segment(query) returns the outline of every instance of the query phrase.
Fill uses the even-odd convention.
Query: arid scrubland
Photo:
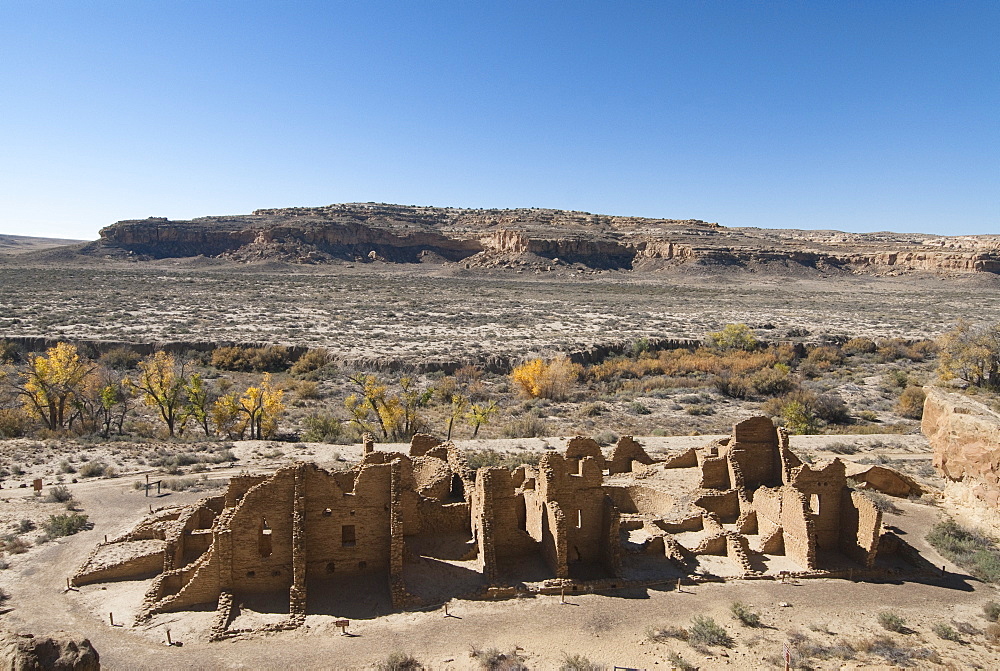
[[[13,627],[77,625],[115,669],[140,656],[147,665],[217,666],[219,654],[245,667],[278,651],[284,665],[315,666],[317,653],[341,668],[601,668],[623,663],[636,668],[776,668],[787,645],[793,668],[841,668],[844,664],[991,668],[1000,642],[992,583],[999,575],[995,540],[965,510],[936,493],[948,482],[932,464],[932,447],[919,433],[925,385],[945,383],[996,410],[995,371],[969,361],[982,342],[956,325],[974,309],[975,325],[1000,323],[992,276],[937,277],[781,276],[727,271],[663,275],[557,266],[552,270],[468,269],[460,265],[343,264],[334,266],[238,265],[213,259],[45,263],[7,260],[0,266],[0,355],[5,363],[0,408],[3,552],[0,580]],[[654,461],[706,445],[753,415],[764,415],[789,431],[792,450],[817,470],[836,457],[855,470],[884,465],[912,478],[928,493],[908,499],[872,491],[850,479],[848,496],[863,490],[879,508],[884,526],[947,576],[738,581],[576,592],[502,601],[451,601],[453,618],[431,609],[371,615],[370,604],[354,603],[345,612],[357,637],[342,637],[329,621],[309,615],[305,629],[207,643],[213,612],[190,611],[148,627],[109,627],[106,616],[136,612],[150,579],[62,592],[62,584],[103,539],[126,532],[149,510],[221,495],[232,476],[262,479],[299,461],[314,462],[338,479],[364,459],[363,434],[373,434],[379,451],[403,450],[415,431],[454,441],[470,468],[536,466],[574,435],[591,436],[607,452],[622,436],[635,435]],[[66,406],[54,416],[48,402],[32,410],[30,375],[51,372],[57,342],[73,344],[83,378],[61,381]],[[280,621],[288,614],[247,596],[232,630]],[[161,645],[167,627],[185,647]],[[712,574],[715,559],[708,555],[701,576]]]

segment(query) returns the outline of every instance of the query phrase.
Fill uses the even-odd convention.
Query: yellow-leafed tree
[[[59,430],[67,427],[72,420],[75,400],[81,392],[96,366],[91,362],[80,356],[75,345],[61,342],[47,350],[46,354],[29,357],[27,369],[20,375],[21,381],[13,385],[15,390],[22,398],[23,404],[30,413],[37,417],[51,430]]]
[[[277,432],[278,420],[284,410],[283,397],[283,390],[272,387],[271,376],[268,372],[263,377],[259,387],[248,387],[239,401],[239,411],[245,416],[246,426],[249,430],[249,438],[258,440],[271,437]]]
[[[183,411],[186,396],[185,389],[187,382],[184,372],[183,364],[178,368],[174,356],[161,350],[147,357],[139,363],[140,374],[137,382],[131,382],[132,386],[142,394],[146,405],[157,408],[167,428],[169,436],[173,437],[178,426],[178,421],[186,421]]]

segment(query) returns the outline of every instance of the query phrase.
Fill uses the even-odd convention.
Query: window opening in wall
[[[326,572],[329,573],[334,573],[335,571],[335,563],[331,561],[326,564]]]
[[[365,561],[360,561],[358,564],[358,568],[361,570],[365,570],[367,567],[367,562]]]
[[[352,547],[356,545],[356,530],[355,525],[342,525],[342,546],[347,547]]]
[[[262,558],[269,557],[272,553],[272,531],[267,522],[263,516],[260,523],[258,538],[258,549],[259,553]]]
[[[818,494],[813,494],[810,498],[810,512],[815,515],[819,515],[820,511],[820,499]]]
[[[453,474],[449,493],[452,498],[464,500],[465,499],[464,490],[464,484],[461,478],[458,474]]]
[[[332,515],[332,509],[328,508],[326,508],[325,510],[324,508],[323,515],[327,517],[328,517]]]

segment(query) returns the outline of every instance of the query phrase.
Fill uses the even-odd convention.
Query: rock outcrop
[[[696,220],[649,219],[544,209],[484,210],[355,203],[322,207],[257,210],[253,214],[172,221],[161,218],[121,221],[101,230],[101,239],[88,248],[89,253],[117,254],[152,258],[210,256],[245,262],[265,260],[301,263],[355,262],[436,263],[461,262],[468,268],[531,268],[549,270],[561,265],[580,268],[660,270],[686,266],[761,270],[806,269],[871,274],[894,274],[913,271],[948,273],[1000,273],[1000,236],[941,237],[917,234],[869,233],[731,228]]]
[[[947,392],[937,388],[927,388],[921,428],[934,450],[934,466],[948,479],[966,483],[976,498],[994,508],[1000,505],[1000,415],[977,401],[961,394]]]
[[[97,671],[101,668],[98,654],[88,639],[76,639],[68,636],[48,637],[2,631],[0,635],[0,664],[3,668],[13,671]]]

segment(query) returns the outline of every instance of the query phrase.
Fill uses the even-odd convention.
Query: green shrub
[[[529,451],[521,451],[513,453],[505,453],[489,448],[479,450],[471,450],[466,452],[466,463],[470,468],[475,469],[486,467],[502,467],[513,470],[522,465],[537,465],[541,457],[541,453]]]
[[[71,501],[73,496],[68,487],[59,484],[58,486],[50,487],[46,499],[47,502],[64,503]]]
[[[952,626],[942,623],[936,623],[932,625],[932,630],[938,637],[942,639],[956,642],[960,642],[961,639],[958,631],[955,630]]]
[[[79,475],[82,477],[99,477],[105,474],[108,467],[103,461],[90,461],[83,464],[79,469]]]
[[[730,607],[730,611],[733,617],[745,626],[749,627],[756,628],[761,626],[760,616],[754,612],[746,605],[740,602],[733,602]]]
[[[732,638],[723,627],[719,625],[710,617],[698,615],[692,619],[692,624],[689,631],[689,641],[694,644],[712,645],[716,645],[724,647],[731,647],[734,643]]]
[[[580,654],[570,654],[564,652],[562,662],[559,668],[560,671],[603,671],[606,667],[592,662],[586,657]]]
[[[932,545],[945,557],[967,570],[978,579],[993,583],[1000,582],[1000,551],[993,540],[975,532],[961,527],[950,518],[935,525],[927,535],[926,539]]]
[[[1000,618],[1000,602],[990,601],[983,605],[984,615],[988,621],[997,622]]]
[[[667,659],[673,668],[679,671],[697,671],[697,667],[694,665],[687,662],[679,653],[672,651],[668,654]]]
[[[336,443],[343,433],[343,428],[342,421],[330,414],[315,413],[308,416],[304,419],[305,430],[302,434],[301,439],[307,442]]]
[[[43,523],[43,529],[48,536],[52,538],[67,536],[75,534],[86,529],[92,528],[93,524],[87,521],[89,516],[77,513],[72,513],[68,514],[52,515]]]
[[[722,350],[734,350],[753,351],[761,345],[752,331],[745,323],[731,323],[725,325],[721,331],[708,333],[706,337],[707,344],[711,347]]]
[[[886,630],[898,633],[903,633],[907,631],[905,620],[902,616],[892,611],[880,611],[877,617],[879,624]]]
[[[424,668],[422,664],[413,656],[402,652],[392,652],[386,659],[379,663],[377,667],[379,671],[417,671]]]
[[[648,641],[659,643],[665,642],[672,639],[687,641],[690,635],[686,629],[680,627],[670,626],[669,627],[651,628],[647,629],[646,633],[646,637]]]
[[[502,433],[505,438],[512,438],[543,437],[549,435],[549,429],[545,421],[537,417],[531,416],[524,416],[519,418],[513,419],[502,428]]]
[[[316,380],[323,376],[333,368],[331,354],[325,349],[319,348],[309,350],[296,361],[290,368],[290,373],[294,376],[309,380]]]
[[[123,371],[137,368],[138,364],[142,357],[135,351],[126,347],[114,347],[100,356],[99,362],[106,367],[118,371]]]
[[[16,438],[24,436],[29,432],[34,422],[31,416],[18,406],[14,408],[0,408],[0,438]]]

